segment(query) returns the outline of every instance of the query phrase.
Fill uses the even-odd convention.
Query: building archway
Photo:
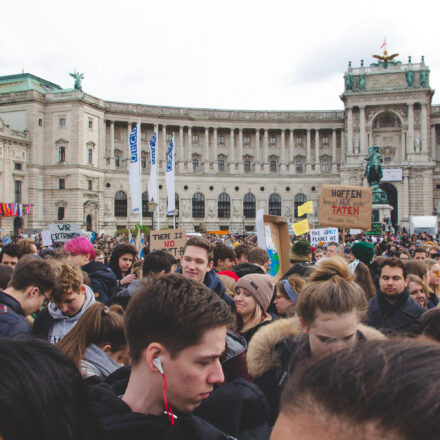
[[[397,190],[395,186],[388,182],[384,182],[379,184],[380,188],[386,193],[389,205],[390,205],[394,208],[393,209],[391,213],[391,220],[393,225],[399,224],[398,223],[398,195]],[[384,219],[380,219],[381,222]]]

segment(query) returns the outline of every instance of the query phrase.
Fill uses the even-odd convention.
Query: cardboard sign
[[[78,225],[75,223],[64,223],[62,224],[50,224],[49,227],[52,242],[66,242],[77,236],[81,235]]]
[[[382,233],[382,226],[380,222],[376,223],[376,222],[371,224],[371,229],[367,231],[366,230],[366,235],[379,235],[379,237]]]
[[[259,210],[257,213],[256,222],[258,242],[258,246],[264,249],[268,252],[270,259],[270,267],[267,273],[273,277],[275,282],[279,280],[288,270],[290,267],[289,257],[290,245],[288,225],[284,218],[276,216],[263,214],[264,210]]]
[[[45,231],[41,231],[42,242],[42,246],[44,247],[48,246],[52,246],[53,242],[52,244],[51,234],[50,230],[43,230]]]
[[[323,184],[321,188],[319,207],[319,225],[324,226],[345,227],[369,230],[371,226],[372,204],[372,187],[340,185],[333,185]]]
[[[320,242],[328,243],[333,242],[339,243],[339,239],[338,228],[323,228],[317,229],[310,230],[310,240],[312,246],[318,246]]]
[[[183,255],[183,249],[186,242],[186,231],[182,229],[170,229],[166,230],[150,231],[150,250],[164,250],[169,252],[178,259]]]

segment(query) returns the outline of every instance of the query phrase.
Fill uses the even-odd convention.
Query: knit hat
[[[236,290],[240,287],[244,288],[252,294],[258,304],[259,304],[263,311],[266,311],[272,299],[273,293],[273,288],[274,288],[272,279],[269,275],[255,274],[249,274],[239,279],[237,283],[235,288]]]
[[[374,246],[372,243],[364,242],[357,242],[351,247],[351,251],[355,258],[359,260],[365,264],[368,265],[370,264],[374,256]]]
[[[297,241],[293,244],[293,245],[291,249],[290,258],[290,260],[299,261],[309,261],[309,256],[311,252],[311,246],[309,242],[306,240],[302,239]]]

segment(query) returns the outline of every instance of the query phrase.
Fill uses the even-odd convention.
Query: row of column
[[[178,139],[175,139],[176,147],[176,161],[182,161],[191,162],[193,151],[193,138],[192,127],[187,127],[187,136],[186,149],[184,143],[184,127],[180,125]],[[306,130],[306,166],[310,168],[312,164],[312,152],[311,131],[315,130],[315,143],[314,148],[315,154],[314,158],[315,170],[320,170],[320,129],[297,129],[300,130]],[[216,161],[218,154],[218,128],[213,128],[212,144],[210,149],[209,129],[207,126],[204,130],[204,144],[200,143],[203,152],[204,162]],[[267,163],[269,160],[269,129],[263,129],[263,144],[261,150],[260,131],[258,128],[255,133],[255,145],[254,158],[256,163]],[[285,164],[293,162],[295,141],[294,136],[294,129],[289,129],[288,146],[287,151],[286,130],[281,130],[280,149],[280,163]],[[243,146],[248,144],[243,143],[243,129],[239,127],[237,149],[235,146],[235,128],[231,128],[229,139],[229,153],[228,151],[229,162],[242,162],[243,158]],[[166,137],[167,133],[167,128],[164,124],[160,133],[158,125],[154,125],[154,130],[158,133],[160,149],[159,150],[159,159],[165,159],[168,142]],[[114,121],[109,121],[110,131],[109,136],[111,141],[106,143],[107,148],[106,155],[108,157],[112,156],[115,147],[114,140]],[[337,137],[336,129],[332,129],[331,146],[332,163],[336,166],[336,159]],[[129,122],[127,125],[127,138],[133,126],[136,122]]]

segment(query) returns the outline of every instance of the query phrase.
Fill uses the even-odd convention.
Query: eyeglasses
[[[43,296],[44,298],[43,302],[43,306],[45,306],[49,303],[49,299],[46,295],[41,289],[37,287],[38,291],[39,291],[39,295]]]

